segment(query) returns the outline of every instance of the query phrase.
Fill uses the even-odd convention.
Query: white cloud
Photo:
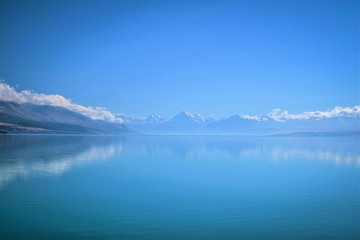
[[[244,119],[251,120],[261,121],[262,119],[262,118],[258,116],[246,115],[242,114],[241,116],[240,114],[240,118]]]
[[[267,117],[276,121],[298,120],[319,119],[325,118],[342,117],[359,117],[360,115],[360,106],[348,107],[338,107],[338,106],[331,109],[330,109],[326,111],[313,111],[305,112],[297,114],[289,114],[288,111],[282,111],[281,109],[277,108],[273,109],[267,116]]]
[[[122,119],[117,117],[111,112],[102,107],[88,107],[73,103],[71,99],[68,99],[60,95],[56,94],[49,95],[45,94],[38,93],[28,90],[24,90],[19,92],[15,89],[4,82],[0,82],[0,100],[7,101],[11,101],[19,103],[30,103],[42,105],[47,105],[63,107],[70,110],[80,113],[92,119],[97,120],[103,120],[113,122],[122,122]]]

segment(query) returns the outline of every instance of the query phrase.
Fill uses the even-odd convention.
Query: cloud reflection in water
[[[5,184],[19,177],[29,177],[37,175],[60,175],[78,166],[93,162],[106,160],[112,157],[116,154],[121,154],[122,148],[122,139],[107,139],[102,137],[78,136],[14,136],[1,136],[0,140],[1,144],[0,177],[0,187]]]
[[[295,137],[291,138],[217,137],[177,137],[173,136],[143,137],[130,137],[126,138],[118,137],[92,136],[14,136],[0,136],[0,187],[20,177],[29,177],[39,175],[60,175],[75,167],[94,162],[107,160],[124,153],[128,156],[152,156],[156,159],[165,157],[171,160],[171,156],[185,160],[214,160],[218,161],[239,160],[249,161],[255,158],[267,159],[279,163],[291,160],[304,160],[325,161],[337,164],[353,164],[360,167],[360,159],[358,139],[353,137],[347,138],[307,138]],[[123,161],[128,160],[123,156]]]

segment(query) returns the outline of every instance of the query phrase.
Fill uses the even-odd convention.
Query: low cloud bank
[[[325,118],[344,117],[359,117],[360,115],[360,106],[348,107],[338,107],[338,106],[326,111],[313,111],[305,112],[297,114],[291,114],[278,108],[273,109],[267,116],[267,117],[276,121],[281,121],[281,122],[289,120],[298,120],[319,119]]]
[[[239,116],[243,119],[249,120],[262,121],[263,119],[262,117],[258,116],[248,115],[244,114]]]
[[[95,120],[102,120],[112,122],[117,122],[121,123],[122,119],[116,117],[113,113],[102,107],[97,107],[83,106],[72,102],[72,100],[57,94],[51,95],[44,94],[38,93],[28,90],[24,90],[19,92],[15,89],[4,82],[0,82],[0,100],[6,101],[10,101],[18,103],[30,103],[42,105],[47,105],[63,107],[72,111],[77,112]]]

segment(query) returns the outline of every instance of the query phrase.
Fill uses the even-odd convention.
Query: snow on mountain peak
[[[208,118],[203,115],[199,114],[200,113],[193,114],[192,112],[185,110],[184,110],[174,117],[173,119],[190,119],[196,122],[204,122],[208,121]]]

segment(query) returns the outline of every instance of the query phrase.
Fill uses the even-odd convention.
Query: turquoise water
[[[88,136],[7,136],[0,136],[0,239],[360,239],[360,149],[358,137],[207,137],[164,136],[154,137],[146,136],[122,137]]]

